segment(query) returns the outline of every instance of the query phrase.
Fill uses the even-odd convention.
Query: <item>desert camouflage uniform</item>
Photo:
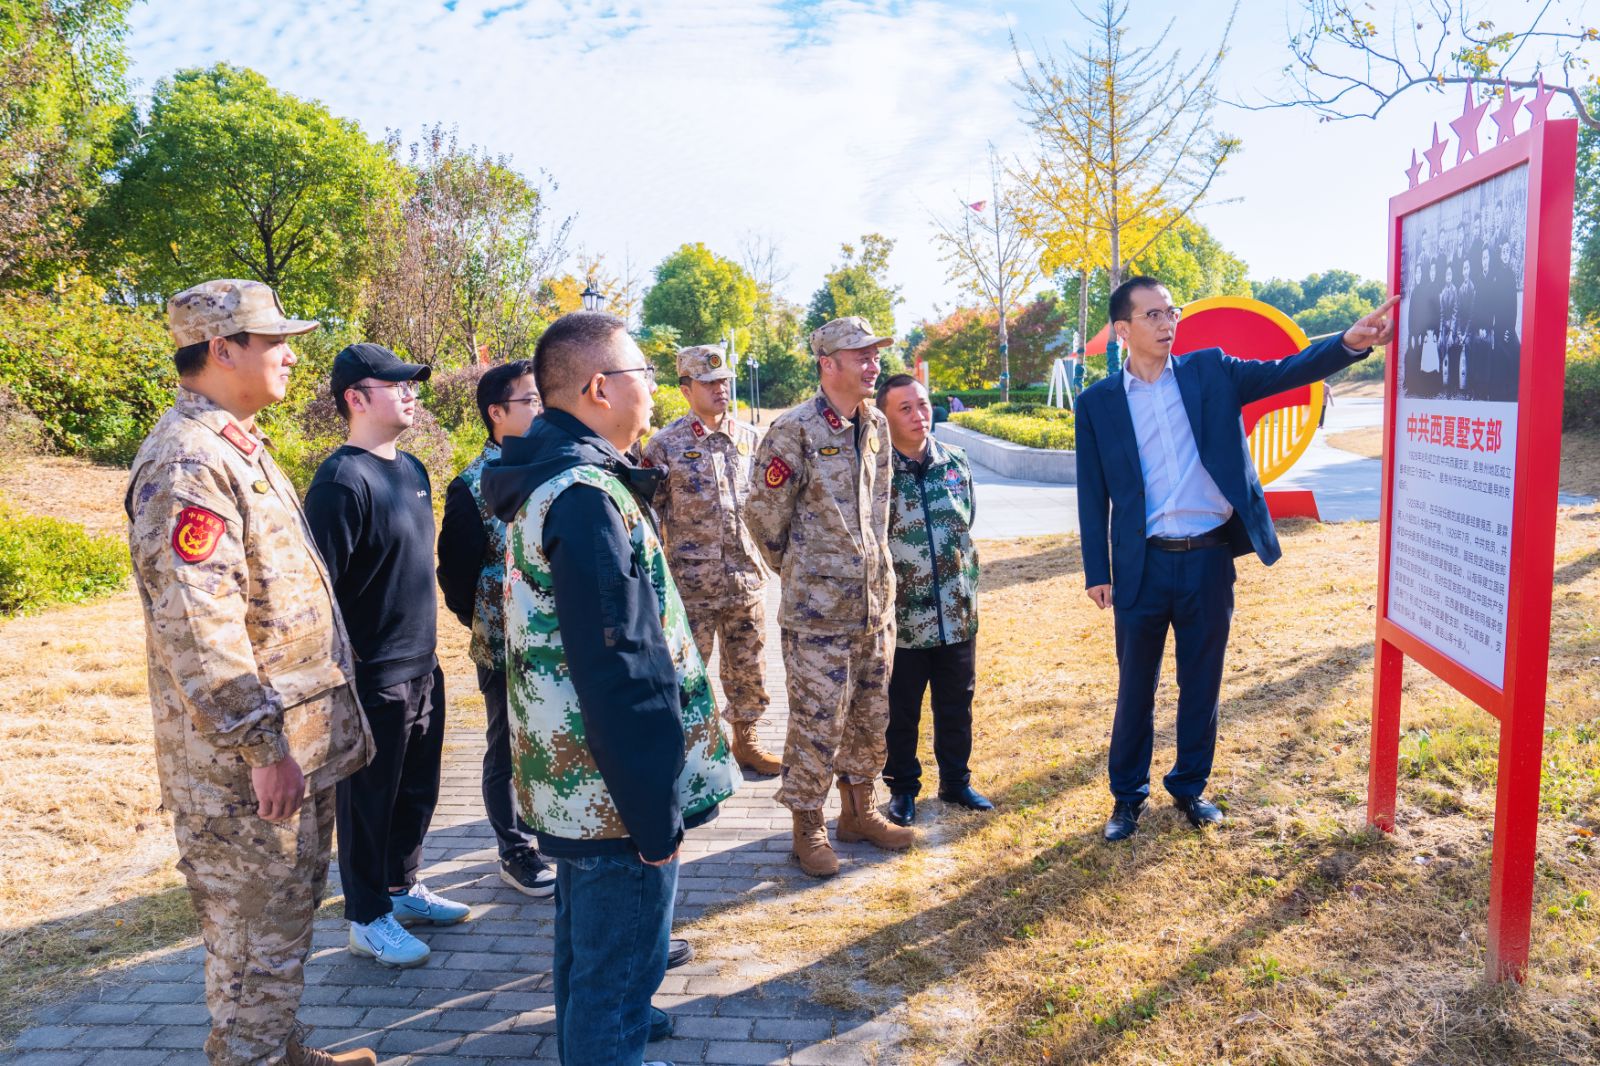
[[[507,573],[505,610],[508,704],[515,789],[523,818],[538,832],[571,840],[619,839],[629,836],[586,741],[579,699],[568,669],[555,607],[554,582],[543,548],[544,523],[557,496],[575,486],[596,488],[610,495],[631,535],[635,562],[648,575],[663,609],[662,627],[677,674],[683,707],[684,765],[678,777],[678,795],[683,819],[694,818],[733,794],[737,779],[727,742],[719,728],[713,695],[660,541],[629,490],[615,476],[594,466],[573,466],[537,487],[507,528]]]
[[[206,997],[213,1024],[205,1049],[213,1063],[278,1063],[295,1024],[315,909],[325,887],[334,817],[334,784],[370,760],[374,745],[354,691],[352,654],[325,569],[313,546],[295,488],[267,453],[264,440],[203,396],[179,387],[175,405],[158,421],[134,460],[125,505],[130,521],[130,551],[146,621],[149,687],[163,805],[174,815],[180,862],[201,920],[206,950]],[[276,825],[259,818],[249,771],[293,755],[306,777],[307,797],[296,818]]]
[[[884,763],[889,665],[894,641],[894,578],[887,543],[891,450],[885,416],[868,402],[859,406],[860,439],[847,414],[835,410],[820,390],[814,397],[774,421],[758,450],[744,517],[766,561],[782,578],[780,625],[790,710],[778,801],[796,811],[821,809],[836,776],[848,785],[873,782]]]
[[[753,427],[727,419],[722,430],[712,431],[692,413],[669,424],[652,437],[643,454],[647,464],[668,472],[652,499],[658,514],[669,563],[702,659],[709,663],[715,639],[720,635],[722,647],[721,678],[727,701],[725,715],[731,723],[759,722],[770,702],[765,685],[765,567],[741,516],[750,491],[750,472],[759,435]]]
[[[889,523],[889,545],[896,581],[896,647],[922,650],[967,641],[976,636],[978,621],[976,597],[979,574],[978,556],[970,535],[975,510],[971,470],[964,451],[928,437],[929,452],[920,477],[914,464],[896,452],[893,457],[892,496]]]

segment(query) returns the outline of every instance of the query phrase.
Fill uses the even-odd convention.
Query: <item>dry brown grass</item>
[[[1600,432],[1592,431],[1569,430],[1563,434],[1560,481],[1560,486],[1563,491],[1585,495],[1600,495]],[[1341,432],[1327,437],[1331,446],[1373,459],[1381,458],[1383,450],[1383,430],[1380,425]]]
[[[138,597],[131,587],[110,597],[0,622],[0,808],[6,816],[6,876],[0,882],[0,1048],[37,1004],[57,999],[87,980],[196,935],[195,918],[174,866],[176,855],[170,819],[161,809],[153,753],[143,623]],[[29,510],[60,516],[99,532],[125,533],[121,502],[126,472],[66,458],[35,458],[0,469],[0,491]],[[483,708],[467,653],[467,631],[440,609],[440,654],[447,676],[452,730],[483,731]]]
[[[1375,575],[1376,527],[1295,525],[1285,531],[1286,557],[1272,570],[1242,562],[1214,791],[1229,806],[1231,825],[1216,835],[1194,834],[1169,807],[1154,808],[1129,846],[1107,847],[1097,837],[1109,809],[1103,763],[1115,682],[1110,619],[1084,598],[1075,542],[1068,537],[987,545],[974,780],[1002,804],[996,816],[938,816],[921,846],[881,876],[730,906],[701,921],[719,942],[738,940],[839,1007],[902,1008],[911,1025],[914,1062],[1590,1063],[1600,1052],[1600,859],[1593,845],[1600,794],[1600,511],[1590,508],[1561,519],[1545,795],[1532,970],[1523,989],[1482,985],[1495,722],[1419,672],[1408,675],[1400,830],[1388,839],[1363,830]],[[1172,670],[1169,652],[1155,766],[1170,758]]]

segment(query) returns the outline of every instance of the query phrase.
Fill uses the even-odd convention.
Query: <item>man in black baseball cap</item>
[[[417,924],[450,925],[467,919],[469,906],[436,895],[417,879],[423,843],[438,798],[445,719],[444,679],[436,657],[436,593],[433,578],[434,515],[430,480],[421,461],[396,446],[417,415],[417,385],[431,376],[428,366],[404,363],[384,346],[362,342],[345,348],[334,359],[330,383],[336,407],[349,426],[347,443],[321,464],[304,500],[307,519],[325,562],[356,654],[356,693],[374,734],[374,760],[339,785],[336,797],[338,854],[351,952],[395,968],[421,965],[430,949],[404,927]]]

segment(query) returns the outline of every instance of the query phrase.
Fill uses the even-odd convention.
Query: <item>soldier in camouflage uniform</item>
[[[838,858],[829,844],[821,809],[836,775],[842,803],[837,831],[840,841],[867,840],[882,848],[902,849],[914,842],[912,830],[891,825],[877,809],[873,785],[884,761],[890,650],[894,642],[894,590],[887,540],[891,450],[884,415],[868,402],[878,375],[879,350],[893,339],[875,335],[865,318],[851,317],[831,321],[810,335],[822,383],[817,395],[776,419],[758,450],[745,517],[762,555],[783,580],[780,625],[790,711],[778,800],[793,811],[794,856],[812,877],[837,874]]]
[[[501,462],[485,470],[480,485],[493,514],[508,525],[504,626],[514,780],[521,813],[535,830],[541,851],[558,860],[553,975],[558,1057],[567,1066],[639,1063],[652,1028],[671,1029],[649,1003],[665,972],[681,841],[685,832],[710,819],[739,780],[719,725],[710,685],[646,502],[662,474],[636,465],[624,453],[648,429],[654,373],[620,319],[598,312],[578,312],[558,318],[541,337],[535,351],[536,386],[547,407],[526,436],[504,439]]]
[[[303,1046],[295,1019],[312,932],[312,915],[325,889],[334,819],[334,784],[368,762],[374,746],[354,690],[352,653],[324,566],[314,548],[295,489],[271,458],[253,420],[258,410],[283,397],[295,358],[286,338],[316,329],[317,322],[288,320],[271,289],[255,281],[210,281],[175,296],[168,305],[180,382],[175,403],[153,428],[135,458],[125,501],[134,574],[145,616],[156,751],[164,807],[173,814],[180,858],[206,943],[206,998],[213,1025],[205,1050],[214,1065],[376,1063],[365,1049],[335,1055]]]
[[[970,785],[971,709],[975,684],[978,558],[971,536],[976,504],[971,471],[965,452],[932,437],[932,409],[927,389],[912,376],[899,373],[879,385],[878,405],[887,418],[894,455],[888,542],[896,579],[896,647],[889,691],[889,718],[884,779],[890,790],[889,818],[905,826],[915,819],[915,798],[920,790],[921,767],[916,754],[923,696],[932,684],[933,740],[941,800],[974,810],[989,811],[994,806]]]
[[[739,766],[767,776],[778,773],[782,764],[756,740],[756,726],[769,705],[764,676],[765,630],[764,594],[767,572],[742,518],[758,432],[730,416],[729,383],[735,376],[721,347],[708,345],[685,348],[676,353],[679,384],[692,410],[652,436],[643,453],[645,464],[667,472],[653,499],[672,570],[702,659],[709,663],[715,640],[720,636],[722,651],[720,674],[728,705],[724,713],[732,727],[732,751]]]

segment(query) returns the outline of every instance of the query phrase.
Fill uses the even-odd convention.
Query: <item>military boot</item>
[[[756,723],[730,723],[732,728],[732,752],[738,765],[759,775],[768,776],[779,774],[781,768],[781,762],[778,757],[762,748],[756,736]]]
[[[793,810],[793,853],[805,873],[814,877],[829,877],[838,873],[839,867],[837,857],[828,841],[823,812],[819,810]]]
[[[848,843],[865,840],[885,850],[904,850],[916,840],[914,830],[909,827],[896,826],[883,817],[876,806],[873,783],[847,784],[841,780],[838,784],[841,800],[841,810],[837,825],[837,834],[840,841]]]
[[[290,1038],[286,1048],[285,1066],[377,1066],[377,1057],[372,1050],[363,1048],[340,1052],[332,1052],[320,1049],[306,1047],[301,1041],[300,1035],[296,1034]]]

